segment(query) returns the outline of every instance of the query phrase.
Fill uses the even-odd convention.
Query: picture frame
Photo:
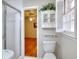
[[[37,28],[37,23],[34,23],[34,28]]]

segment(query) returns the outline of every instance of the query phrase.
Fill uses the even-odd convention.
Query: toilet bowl
[[[14,54],[15,53],[11,50],[9,50],[5,49],[7,50],[2,50],[2,59],[12,59],[12,58]]]
[[[43,41],[43,46],[45,53],[43,59],[56,59],[56,57],[54,53],[55,49],[56,41]]]
[[[52,53],[46,53],[43,58],[44,59],[56,59],[56,56]]]

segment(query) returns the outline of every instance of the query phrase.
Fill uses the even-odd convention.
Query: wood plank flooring
[[[37,57],[37,39],[35,38],[25,38],[25,56],[32,56]]]

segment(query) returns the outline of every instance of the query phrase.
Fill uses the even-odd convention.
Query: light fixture
[[[29,18],[30,21],[34,20],[31,18],[33,17]]]

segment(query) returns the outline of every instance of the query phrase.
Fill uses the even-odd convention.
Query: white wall
[[[54,3],[55,0],[23,0],[23,3],[24,7],[35,6],[41,6],[46,4],[50,2]]]
[[[56,48],[56,55],[58,59],[77,59],[77,39],[76,38],[72,38],[63,34],[58,34],[58,36]]]
[[[23,0],[3,0],[5,1],[9,4],[18,9],[21,10],[23,9]]]

